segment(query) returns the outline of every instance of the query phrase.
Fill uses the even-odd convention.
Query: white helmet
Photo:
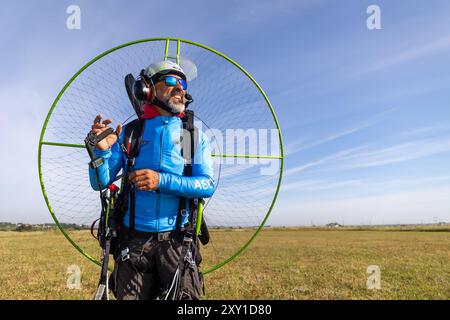
[[[163,60],[165,61],[161,61],[153,63],[149,66],[143,71],[143,75],[150,80],[154,82],[158,79],[157,78],[163,75],[168,74],[175,74],[186,80],[186,76],[184,71],[183,70],[179,65],[172,61],[168,60]]]

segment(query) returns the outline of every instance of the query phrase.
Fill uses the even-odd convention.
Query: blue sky
[[[337,220],[346,224],[379,223],[408,223],[450,221],[450,3],[446,1],[374,1],[350,0],[345,2],[312,0],[282,1],[253,1],[197,1],[181,2],[153,1],[22,1],[3,3],[0,15],[0,35],[3,45],[0,54],[0,137],[4,152],[0,163],[4,182],[0,187],[2,202],[0,220],[11,221],[47,222],[51,220],[41,194],[37,171],[37,146],[43,121],[54,99],[66,82],[78,69],[95,56],[119,44],[138,39],[156,37],[179,37],[199,42],[225,53],[249,71],[266,92],[277,113],[283,133],[286,154],[283,187],[269,223],[273,225],[299,225],[322,224]],[[67,8],[71,3],[81,7],[81,30],[66,29]],[[373,3],[381,8],[381,30],[368,30],[366,8]]]

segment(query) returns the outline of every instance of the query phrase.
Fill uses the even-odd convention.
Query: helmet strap
[[[165,103],[159,99],[155,96],[153,100],[151,102],[152,104],[161,108],[173,115],[178,114],[175,112],[173,112],[171,108]]]

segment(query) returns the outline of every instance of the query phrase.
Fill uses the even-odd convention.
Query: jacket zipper
[[[164,138],[164,134],[166,126],[166,123],[163,123],[163,128],[161,133],[160,142],[160,155],[159,170],[157,171],[161,171],[162,164],[163,158],[163,151],[164,143],[163,145]],[[157,232],[160,232],[160,228],[159,223],[160,215],[161,195],[161,194],[159,191],[157,194]]]

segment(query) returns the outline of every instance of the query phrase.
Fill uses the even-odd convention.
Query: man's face
[[[179,113],[184,112],[186,100],[185,96],[185,92],[183,88],[179,82],[177,82],[176,86],[170,86],[165,84],[164,77],[162,80],[155,83],[156,95],[157,98],[165,103],[171,108],[173,113]],[[169,74],[165,76],[172,76],[178,79],[182,79],[178,76],[173,74]]]

